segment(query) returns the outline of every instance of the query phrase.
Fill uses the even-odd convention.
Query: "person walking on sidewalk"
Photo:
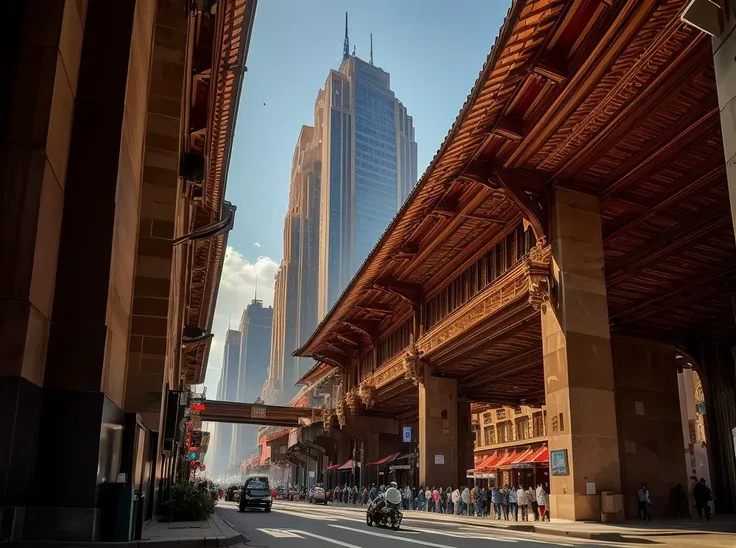
[[[642,484],[641,488],[637,491],[638,502],[638,506],[639,516],[641,520],[646,521],[646,520],[651,521],[651,516],[649,510],[649,508],[651,505],[650,493],[645,484]]]
[[[699,482],[693,487],[693,496],[695,500],[695,506],[701,521],[704,513],[707,521],[710,521],[711,510],[709,502],[714,499],[713,498],[711,489],[706,484],[705,478],[700,478]]]

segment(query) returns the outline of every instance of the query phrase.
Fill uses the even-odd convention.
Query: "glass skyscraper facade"
[[[324,92],[325,102],[322,106],[325,112],[321,138],[323,159],[321,216],[320,235],[319,318],[324,317],[376,243],[417,181],[417,147],[414,137],[413,120],[390,88],[390,77],[387,72],[353,55],[344,59],[339,70],[330,72]]]

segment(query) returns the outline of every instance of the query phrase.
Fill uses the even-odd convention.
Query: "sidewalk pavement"
[[[97,548],[101,547],[120,548],[176,548],[225,547],[238,548],[245,547],[246,538],[227,524],[222,518],[215,514],[206,520],[186,522],[168,522],[152,520],[146,523],[142,532],[142,540],[121,542],[61,541],[16,541],[3,544],[3,547],[12,548],[17,547],[32,548]]]
[[[587,522],[577,522],[553,518],[550,522],[533,521],[525,522],[504,521],[487,518],[480,518],[413,510],[404,512],[409,517],[418,518],[423,515],[430,516],[434,520],[526,532],[583,539],[631,544],[660,544],[684,546],[692,545],[713,547],[720,546],[736,547],[736,514],[714,515],[710,522],[684,518],[678,519],[656,519],[650,523],[636,520],[613,523]],[[360,505],[330,503],[331,507],[361,508]]]

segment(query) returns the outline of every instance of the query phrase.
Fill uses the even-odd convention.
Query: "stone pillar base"
[[[549,509],[552,515],[557,518],[578,521],[601,521],[601,495],[579,495],[569,494],[557,495],[551,494],[549,497]]]

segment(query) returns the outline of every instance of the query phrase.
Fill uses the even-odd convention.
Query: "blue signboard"
[[[188,455],[188,459],[191,461],[193,461],[197,460],[198,456],[198,453],[194,452],[190,452]]]
[[[550,464],[551,474],[554,476],[564,476],[569,475],[567,460],[567,451],[565,448],[560,450],[554,450],[550,451]]]

